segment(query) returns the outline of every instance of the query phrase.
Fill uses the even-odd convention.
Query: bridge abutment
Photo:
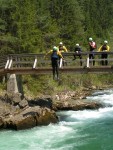
[[[23,92],[22,79],[22,75],[11,74],[7,74],[7,91],[8,93],[12,93],[16,94],[17,93],[21,93],[22,97],[24,96]]]

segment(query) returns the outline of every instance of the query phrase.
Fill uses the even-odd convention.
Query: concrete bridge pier
[[[22,97],[24,96],[22,82],[22,75],[11,74],[7,74],[7,91],[8,93],[12,93],[16,94],[17,93],[21,93]]]

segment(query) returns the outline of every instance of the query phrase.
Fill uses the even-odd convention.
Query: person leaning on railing
[[[55,73],[56,75],[56,79],[59,80],[59,67],[58,60],[59,62],[59,57],[63,59],[64,59],[61,53],[59,52],[58,47],[54,46],[52,50],[51,50],[47,53],[46,54],[44,57],[45,59],[47,55],[50,54],[51,55],[51,59],[53,74],[53,79],[55,79]]]
[[[76,60],[76,57],[79,57],[80,61],[80,66],[82,66],[82,55],[81,54],[82,50],[79,44],[77,43],[74,50],[75,53],[73,54],[74,58],[73,60]]]
[[[110,47],[108,45],[108,41],[105,40],[103,45],[98,49],[98,52],[103,52],[101,55],[101,60],[102,58],[101,64],[104,65],[108,65],[108,59],[107,61],[108,55],[108,53],[105,53],[110,51]]]
[[[93,61],[93,67],[95,64],[95,59],[94,61],[95,57],[95,56],[93,52],[94,52],[97,47],[96,42],[95,43],[91,37],[90,36],[89,41],[88,45],[89,43],[89,48],[91,53],[89,55],[89,59],[92,59]]]

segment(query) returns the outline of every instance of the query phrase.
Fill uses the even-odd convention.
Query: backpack
[[[96,43],[94,42],[92,42],[91,46],[92,44],[92,48],[95,48],[93,49],[97,48]]]
[[[57,53],[57,51],[53,51],[52,56],[51,54],[51,58],[55,58],[58,59],[59,57]]]

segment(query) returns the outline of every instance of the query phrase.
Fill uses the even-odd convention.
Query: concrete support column
[[[23,91],[22,80],[22,76],[21,75],[11,74],[7,74],[7,92],[10,93],[21,93],[23,97]]]

